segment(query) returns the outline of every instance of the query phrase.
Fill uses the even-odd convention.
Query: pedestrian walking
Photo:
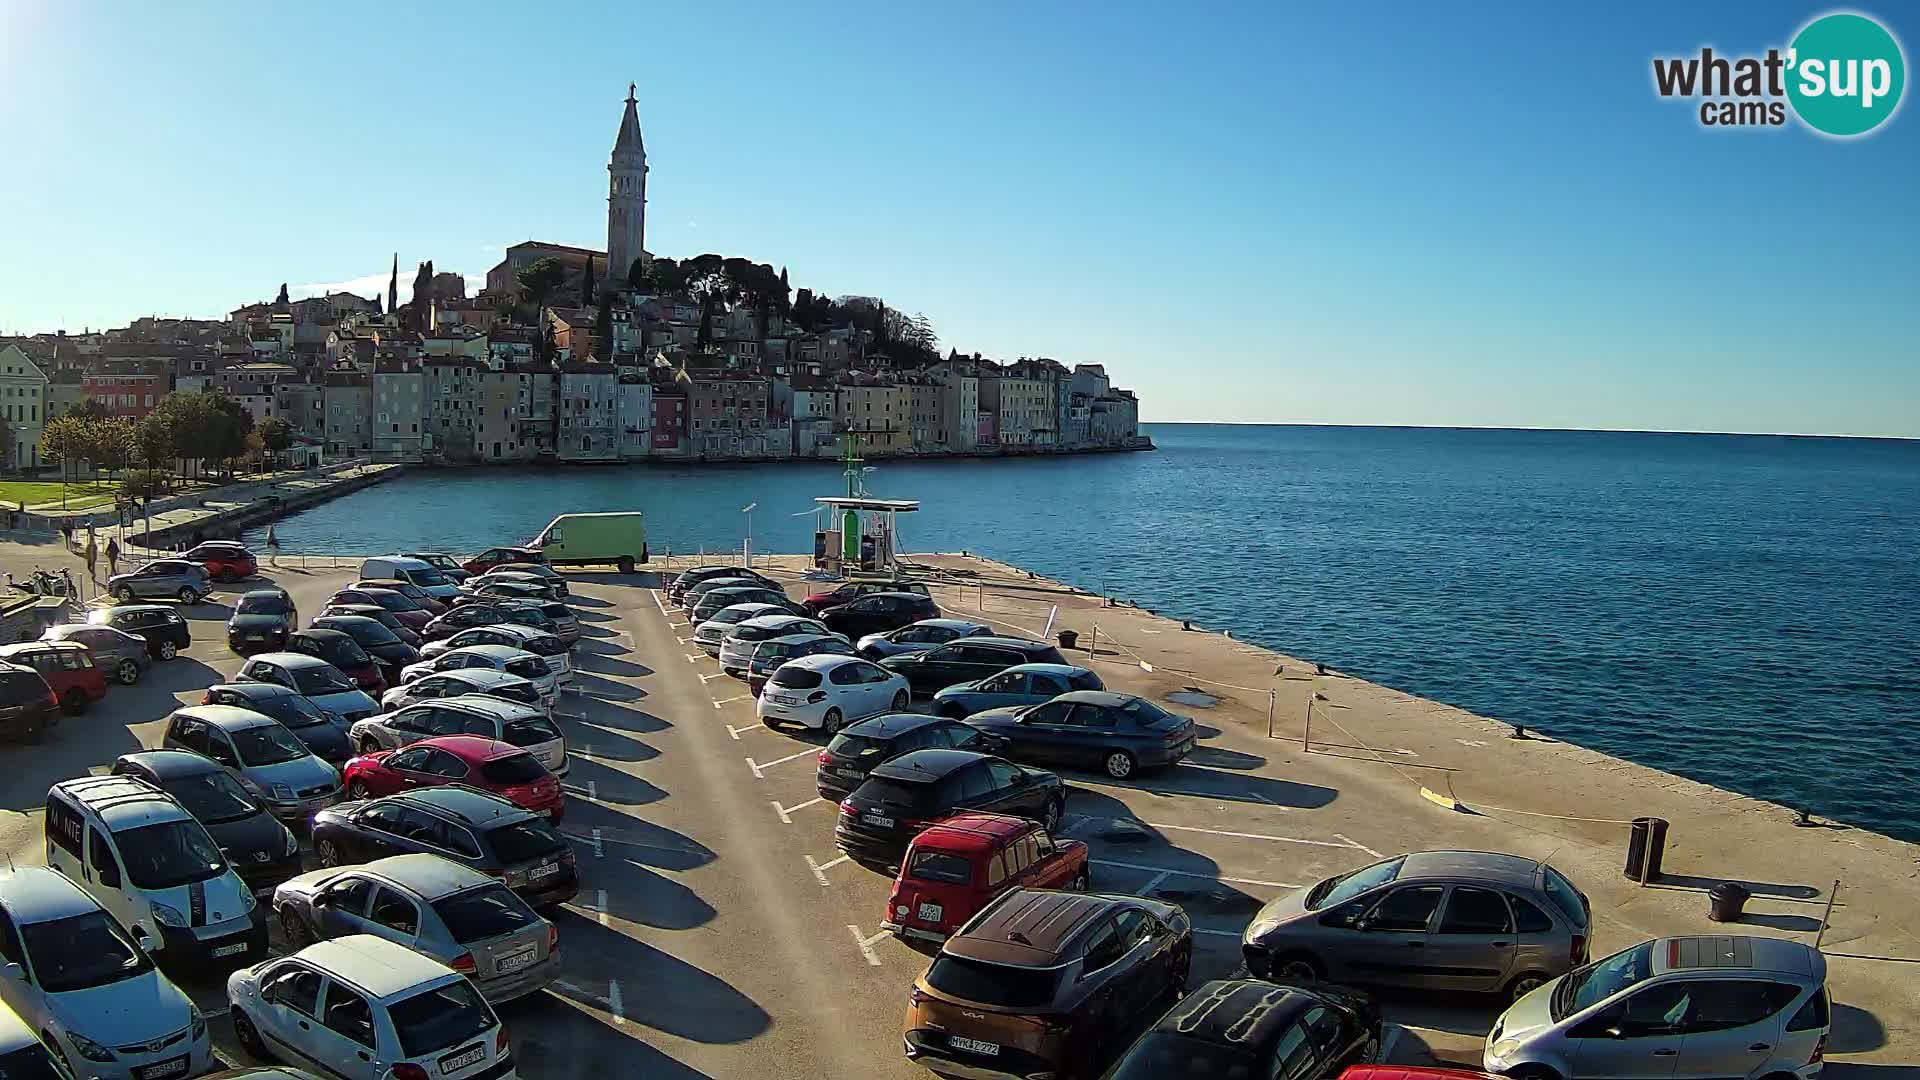
[[[265,534],[265,544],[268,549],[270,565],[277,566],[277,558],[280,547],[274,524],[270,521]]]
[[[117,538],[110,536],[106,545],[105,550],[109,571],[109,578],[117,574],[117,563],[121,553]]]
[[[70,552],[74,551],[74,526],[71,518],[66,518],[62,520],[61,530],[65,547]]]
[[[96,584],[100,581],[97,572],[97,563],[99,550],[92,530],[90,526],[84,550],[84,556],[88,571],[89,579]]]

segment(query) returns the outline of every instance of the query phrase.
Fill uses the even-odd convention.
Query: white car
[[[744,674],[747,669],[755,651],[761,643],[783,637],[804,633],[831,635],[831,631],[815,619],[783,612],[755,617],[736,626],[725,636],[717,656],[723,670],[730,674]]]
[[[69,1076],[117,1080],[197,1076],[214,1068],[206,1018],[97,902],[59,872],[43,867],[27,867],[0,874],[0,914],[6,919],[6,955],[0,967],[0,998],[35,1031],[47,1033],[52,1051]],[[11,1056],[3,1075],[13,1075]]]
[[[493,670],[527,679],[534,684],[542,697],[550,705],[559,692],[559,675],[548,659],[511,645],[485,644],[464,646],[406,666],[400,672],[400,683],[404,686],[437,673],[462,670]]]
[[[570,767],[564,736],[542,709],[485,696],[470,695],[433,700],[405,707],[396,712],[356,722],[348,734],[352,746],[361,753],[398,749],[425,738],[462,734],[475,735],[504,742],[528,751],[557,777],[565,777]]]
[[[756,713],[765,725],[796,724],[834,734],[850,721],[890,711],[905,711],[912,697],[906,678],[854,655],[818,654],[791,660],[775,670],[756,702]]]
[[[551,711],[553,697],[528,678],[487,665],[464,665],[416,678],[389,689],[381,696],[382,711],[388,713],[425,701],[468,695],[490,697]]]
[[[503,623],[470,627],[442,640],[426,643],[420,650],[423,660],[433,659],[447,652],[476,645],[502,645],[532,653],[543,658],[554,671],[560,685],[566,685],[574,680],[568,647],[557,635],[535,628]]]
[[[729,605],[695,627],[690,640],[711,656],[717,656],[727,635],[739,624],[761,616],[785,613],[786,609],[774,604],[758,602]]]
[[[320,942],[289,956],[238,970],[228,980],[228,998],[237,1040],[249,1054],[349,1080],[465,1080],[483,1075],[493,1080],[516,1080],[507,1030],[466,975],[402,945],[371,935],[357,934]]]

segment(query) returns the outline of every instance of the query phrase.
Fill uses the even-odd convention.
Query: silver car
[[[441,672],[387,689],[381,700],[383,712],[390,713],[408,706],[436,699],[473,695],[496,698],[538,709],[543,712],[551,711],[551,700],[529,679],[483,665]]]
[[[853,647],[842,635],[803,632],[758,643],[746,667],[746,675],[750,690],[756,694],[772,673],[789,660],[817,654],[855,655]]]
[[[890,656],[925,651],[962,637],[995,635],[995,628],[985,623],[943,617],[923,620],[892,630],[864,636],[856,644],[856,653],[868,659],[877,660]]]
[[[564,576],[558,571],[548,565],[536,563],[506,563],[492,567],[487,575],[514,574],[544,578],[551,582],[555,588],[559,597],[564,599],[570,595],[570,588]]]
[[[98,667],[124,685],[131,685],[154,663],[148,644],[144,639],[109,626],[80,623],[52,625],[42,634],[42,640],[76,642],[86,647]]]
[[[183,605],[196,603],[212,593],[212,583],[205,569],[199,564],[179,559],[162,559],[150,562],[136,570],[111,576],[107,582],[106,591],[119,603],[128,603],[138,599],[161,599],[176,600]]]
[[[1509,854],[1466,851],[1426,851],[1399,856],[1329,879],[1268,902],[1242,935],[1242,950],[1253,976],[1294,982],[1321,979],[1506,994],[1515,1001],[1548,980],[1586,962],[1591,920],[1587,898],[1563,875],[1546,863]]]
[[[396,942],[466,974],[489,1002],[497,1004],[540,990],[560,976],[557,929],[498,880],[435,854],[404,854],[357,865],[316,870],[291,878],[277,887],[271,904],[294,951],[318,940],[368,933]]]
[[[503,645],[540,656],[552,670],[561,686],[571,683],[574,677],[567,646],[555,635],[535,628],[513,624],[493,624],[465,629],[445,639],[426,643],[420,650],[423,660],[432,659],[451,651],[477,645]],[[418,665],[411,665],[402,673],[412,669]]]
[[[1534,1080],[1606,1076],[1623,1080],[1702,1080],[1706,1078],[1815,1077],[1821,1070],[1831,1020],[1824,955],[1808,945],[1784,939],[1741,936],[1663,938],[1642,943],[1554,979],[1511,1005],[1488,1035],[1483,1062],[1489,1072]]]
[[[254,655],[244,663],[234,681],[271,683],[291,689],[305,696],[320,708],[350,722],[372,715],[378,708],[378,704],[341,671],[322,659],[302,653],[272,652]]]
[[[730,674],[744,674],[754,653],[763,642],[798,634],[835,635],[816,619],[784,613],[757,616],[734,627],[724,637],[717,657],[723,670]]]
[[[500,671],[527,679],[535,685],[544,700],[545,707],[550,711],[559,692],[558,673],[544,658],[514,646],[494,644],[468,645],[434,655],[403,668],[400,675],[402,686],[440,672],[475,669]]]
[[[465,734],[497,740],[525,750],[557,777],[565,777],[570,766],[565,739],[544,709],[493,697],[470,695],[439,699],[407,706],[393,713],[355,722],[349,734],[353,745],[363,753],[397,749],[426,738]]]
[[[252,710],[222,705],[205,705],[178,709],[170,717],[162,748],[193,752],[220,764],[264,804],[275,819],[303,824],[317,811],[341,800],[341,773],[314,754],[279,721]]]
[[[728,606],[696,626],[690,640],[711,656],[718,656],[725,637],[737,626],[749,620],[767,615],[787,614],[786,609],[776,604],[757,602],[751,602]]]
[[[530,599],[498,598],[492,601],[506,616],[509,621],[517,625],[528,625],[515,619],[516,611],[536,610],[547,619],[553,634],[570,647],[581,638],[579,619],[567,604],[558,601],[542,601]]]

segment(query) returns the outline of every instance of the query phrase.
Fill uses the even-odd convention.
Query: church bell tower
[[[629,94],[608,169],[610,176],[608,203],[607,241],[608,261],[606,279],[610,288],[622,287],[629,279],[630,269],[635,260],[645,257],[644,240],[647,164],[634,93],[635,85],[630,83]]]

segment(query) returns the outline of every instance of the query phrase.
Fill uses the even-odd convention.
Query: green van
[[[632,573],[636,564],[648,561],[648,552],[641,512],[565,513],[557,517],[531,542],[545,557],[549,565],[615,564],[624,573]]]

